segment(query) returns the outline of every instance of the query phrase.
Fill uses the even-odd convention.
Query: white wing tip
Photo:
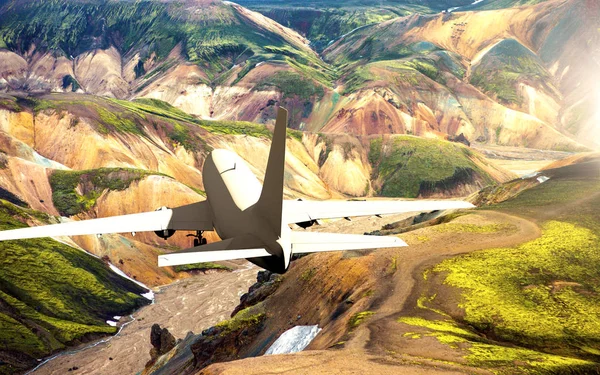
[[[381,247],[405,247],[409,245],[398,237],[389,236],[385,236],[381,238],[385,238],[391,240],[387,243],[380,244],[383,246]]]

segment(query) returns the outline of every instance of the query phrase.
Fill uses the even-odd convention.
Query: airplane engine
[[[306,229],[313,226],[314,225],[318,224],[317,220],[312,220],[310,221],[295,223],[299,226],[304,229]]]
[[[154,233],[159,237],[165,240],[169,238],[174,235],[176,231],[174,230],[169,229],[167,230],[155,231]]]
[[[166,230],[161,230],[153,232],[157,235],[157,236],[164,240],[165,240],[169,238],[175,234],[176,230],[170,229],[164,229]],[[164,206],[154,210],[156,211],[160,211],[169,209],[168,207]]]

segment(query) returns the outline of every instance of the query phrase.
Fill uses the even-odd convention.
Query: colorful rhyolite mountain
[[[463,134],[472,142],[578,151],[585,146],[598,147],[597,91],[599,27],[597,2],[578,0],[547,0],[531,6],[490,11],[457,12],[395,17],[369,18],[355,25],[367,25],[341,37],[332,29],[331,44],[317,56],[304,37],[262,15],[233,3],[216,1],[78,2],[65,0],[49,2],[9,1],[0,9],[0,88],[6,91],[70,91],[128,99],[145,97],[160,99],[201,118],[270,122],[277,103],[291,109],[293,127],[303,130],[358,134],[409,134],[441,138]],[[408,1],[396,14],[444,8],[421,7]],[[522,4],[487,2],[477,6],[497,7]],[[287,23],[311,37],[311,33],[294,23]],[[446,7],[466,5],[457,1]],[[268,3],[261,8],[268,15]]]

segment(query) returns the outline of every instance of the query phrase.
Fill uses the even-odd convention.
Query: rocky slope
[[[527,7],[447,14],[406,16],[407,12],[431,12],[436,6],[414,2],[390,3],[377,12],[363,4],[358,12],[364,21],[348,24],[345,8],[321,15],[298,13],[278,5],[272,13],[267,2],[260,10],[284,22],[279,13],[299,21],[288,24],[306,35],[338,40],[317,56],[303,36],[264,16],[232,3],[213,1],[79,3],[63,0],[55,2],[8,2],[0,10],[3,16],[0,25],[0,89],[29,91],[72,91],[127,99],[144,97],[161,99],[189,113],[205,118],[271,122],[276,104],[282,104],[290,110],[293,126],[303,130],[351,133],[358,135],[398,133],[442,138],[463,134],[471,141],[534,148],[573,150],[598,146],[595,86],[597,32],[596,5],[582,0],[551,0]],[[70,14],[71,32],[65,32],[60,18],[42,16],[61,12]],[[324,32],[327,22],[338,23],[330,35]],[[466,5],[457,0],[447,6]],[[307,18],[314,26],[303,23]]]

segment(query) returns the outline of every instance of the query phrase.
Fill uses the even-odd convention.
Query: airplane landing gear
[[[208,244],[207,243],[207,239],[203,237],[203,233],[204,231],[199,230],[195,232],[197,233],[195,234],[188,234],[187,237],[194,237],[193,242],[193,247],[195,247]]]

